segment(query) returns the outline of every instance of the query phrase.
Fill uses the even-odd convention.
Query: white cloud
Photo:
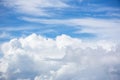
[[[77,38],[73,38],[69,36],[65,35],[61,35],[56,37],[55,39],[47,38],[41,36],[39,35],[33,34],[29,36],[24,38],[22,37],[17,39],[13,39],[10,41],[2,44],[1,51],[2,51],[4,55],[0,60],[0,79],[13,80],[90,80],[88,79],[95,80],[119,80],[120,64],[120,50],[118,44],[119,43],[114,43],[110,41],[105,41],[87,42]]]
[[[64,8],[69,6],[61,0],[28,0],[30,1],[26,0],[16,0],[18,1],[14,0],[11,0],[7,1],[9,0],[5,0],[3,1],[5,6],[12,8],[16,11],[22,13],[35,16],[49,16],[49,15],[46,11],[48,10],[44,8]]]
[[[119,23],[120,25],[120,20],[118,19],[105,19],[91,18],[78,18],[72,19],[74,18],[70,19],[42,19],[36,18],[22,17],[21,19],[32,22],[40,23],[47,24],[59,24],[72,25],[81,26],[94,27],[92,28],[96,27],[94,28],[99,27],[97,28],[102,27],[100,28],[107,27],[114,27],[112,26],[118,27]]]
[[[62,10],[62,12],[66,11],[69,8],[71,10],[77,9],[77,11],[86,12],[85,15],[86,13],[89,14],[89,12],[96,12],[100,13],[101,12],[105,12],[113,14],[112,16],[119,16],[118,14],[116,15],[116,12],[119,13],[120,9],[118,8],[111,7],[107,6],[105,6],[98,4],[92,4],[89,2],[88,1],[86,5],[76,5],[76,6],[72,4],[69,4],[70,0],[29,0],[29,2],[26,0],[18,0],[20,1],[12,0],[2,0],[3,3],[4,1],[4,5],[8,7],[13,9],[18,12],[21,13],[34,16],[48,16],[46,17],[53,15],[55,15],[54,13],[55,13],[53,9],[59,10],[61,12],[60,10],[64,8],[68,8],[63,10],[65,11]],[[82,0],[77,0],[78,4],[79,3],[85,2]],[[103,16],[111,16],[111,15],[104,13],[106,14],[102,15]],[[96,16],[101,16],[101,14],[97,14]],[[56,16],[57,15],[58,15],[57,13]],[[66,3],[67,2],[69,3]]]
[[[79,30],[76,32],[74,33],[90,33],[94,34],[98,36],[98,38],[106,38],[111,39],[111,38],[113,39],[114,37],[114,41],[116,39],[118,40],[119,39],[118,35],[120,31],[120,26],[119,28],[120,22],[120,20],[118,19],[106,19],[90,18],[86,18],[70,19],[44,19],[34,18],[22,17],[22,19],[27,21],[32,22],[47,24],[58,24],[56,25],[62,24],[70,26],[78,27],[82,27],[82,30],[81,28],[79,32]]]
[[[34,26],[35,27],[29,26],[30,27],[26,26],[20,26],[16,28],[15,26],[11,27],[13,26],[2,26],[1,28],[0,26],[0,31],[4,31],[2,30],[7,31],[19,31],[30,30],[39,29],[39,27],[36,27]],[[2,36],[4,34],[5,35],[7,34],[3,33]]]
[[[1,67],[0,65],[0,72],[6,72],[7,68],[8,68],[8,64],[1,60],[0,63]]]

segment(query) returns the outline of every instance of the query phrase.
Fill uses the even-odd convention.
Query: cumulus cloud
[[[120,52],[119,45],[110,41],[106,41],[104,40],[92,42],[82,40],[77,38],[73,38],[69,36],[65,35],[61,35],[56,37],[55,39],[49,38],[34,34],[31,34],[30,36],[13,39],[8,42],[2,44],[1,49],[3,56],[0,60],[0,79],[3,80],[118,80],[120,79],[119,74],[120,76]]]

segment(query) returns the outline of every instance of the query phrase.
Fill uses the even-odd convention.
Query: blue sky
[[[29,2],[26,0],[17,1],[15,0],[1,0],[0,3],[0,37],[1,41],[8,40],[15,37],[24,36],[34,33],[42,35],[47,37],[51,37],[53,38],[57,36],[58,35],[65,34],[75,37],[86,39],[92,39],[107,38],[111,38],[115,37],[116,34],[116,37],[120,29],[119,27],[120,21],[120,9],[119,0],[49,0],[51,1],[47,0],[46,1],[42,0],[35,1],[31,0]],[[108,26],[113,24],[112,28],[107,28]],[[98,25],[100,25],[99,28],[101,29],[97,29],[96,29]],[[116,29],[113,31],[113,29],[111,29],[115,27],[117,30]],[[109,29],[112,30],[112,31],[108,32]],[[105,25],[107,26],[102,27],[103,25]],[[99,31],[99,30],[103,30],[104,31]],[[109,25],[107,25],[106,24],[106,23],[109,24]],[[113,37],[111,34],[113,33]],[[94,32],[97,31],[99,32]],[[105,29],[102,28],[106,28]]]

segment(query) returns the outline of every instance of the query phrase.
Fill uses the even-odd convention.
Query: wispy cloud
[[[26,21],[39,23],[48,24],[61,24],[70,25],[81,26],[96,27],[102,27],[100,28],[105,27],[109,27],[118,26],[120,24],[120,20],[118,19],[105,19],[91,18],[78,18],[64,19],[42,19],[36,18],[22,17],[21,19],[25,20]]]
[[[0,38],[8,38],[10,35],[7,33],[4,32],[0,33]]]
[[[84,0],[77,0],[78,3],[85,3],[85,5],[80,4],[80,5],[77,4],[72,0],[68,1],[70,0],[35,0],[36,1],[32,0],[29,0],[29,2],[26,0],[22,0],[18,1],[14,0],[2,0],[5,6],[8,6],[6,7],[10,8],[19,13],[26,14],[24,15],[36,16],[34,17],[38,16],[51,17],[51,16],[54,17],[54,15],[59,16],[57,15],[61,16],[65,16],[62,14],[61,15],[61,11],[62,13],[66,13],[69,14],[69,11],[72,11],[76,13],[77,15],[79,11],[79,13],[80,15],[83,11],[84,13],[84,15],[87,16],[87,15],[94,16],[99,16],[100,18],[101,14],[103,16],[115,17],[114,16],[118,17],[118,15],[112,15],[112,16],[107,13],[113,14],[117,14],[115,13],[119,14],[120,10],[119,8],[107,6],[104,6],[100,4],[90,3],[90,2],[89,0],[86,4]],[[70,1],[72,1],[73,3],[74,4],[70,4]],[[59,13],[59,14],[57,13],[58,11]],[[100,14],[95,14],[98,13]],[[75,16],[74,14],[73,16]],[[90,15],[91,14],[93,15]]]
[[[83,11],[85,16],[98,17],[104,17],[102,16],[107,17],[120,17],[117,15],[110,15],[113,14],[120,14],[120,8],[118,7],[114,7],[100,4],[96,4],[95,2],[95,4],[91,3],[90,2],[89,0],[85,5],[79,5],[81,6],[77,5],[76,6],[70,5],[73,7],[69,10],[71,10],[75,11],[76,9],[76,13],[78,11],[81,15],[81,11],[82,13]],[[83,2],[84,2],[84,1],[83,0]],[[87,3],[88,3],[88,4],[87,5]],[[108,13],[109,13],[109,14],[108,15]]]
[[[47,12],[47,8],[64,8],[70,6],[68,5],[64,2],[61,0],[28,0],[30,1],[26,0],[18,0],[20,1],[16,0],[18,1],[14,0],[8,0],[10,1],[6,0],[3,0],[4,5],[8,7],[12,8],[16,11],[22,13],[35,16],[49,16],[49,13]]]
[[[99,12],[120,12],[120,9],[117,7],[113,7],[105,5],[99,4],[95,4],[89,3],[86,5],[87,6],[80,9],[90,12],[88,11]],[[87,8],[86,9],[86,7],[87,7]]]
[[[21,26],[17,27],[13,26],[14,27],[8,26],[4,26],[6,27],[0,27],[0,31],[4,31],[2,30],[7,31],[17,31],[30,30],[39,29],[39,27],[33,26],[34,27],[30,26]]]
[[[119,24],[120,26],[120,20],[118,19],[106,19],[90,18],[86,18],[70,19],[44,19],[34,18],[22,17],[23,20],[28,21],[35,23],[49,24],[53,24],[60,25],[60,24],[76,27],[82,27],[82,30],[79,30],[81,31],[76,33],[93,33],[97,35],[100,35],[100,37],[114,37],[118,38],[117,36],[120,30]]]

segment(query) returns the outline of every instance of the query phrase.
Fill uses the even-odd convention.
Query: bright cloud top
[[[115,43],[103,40],[104,41],[89,42],[83,41],[77,38],[73,38],[69,36],[65,35],[58,36],[54,39],[50,38],[47,38],[34,34],[31,35],[24,38],[22,37],[17,39],[13,39],[10,41],[5,43],[1,46],[1,50],[3,54],[3,56],[0,60],[0,79],[3,80],[118,80],[120,79],[119,75],[120,71],[120,52],[119,45],[116,45]]]

